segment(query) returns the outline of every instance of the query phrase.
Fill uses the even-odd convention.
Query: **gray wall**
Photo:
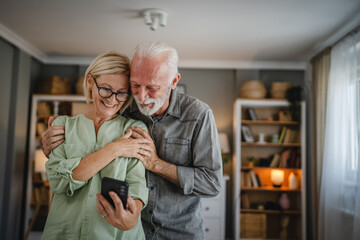
[[[228,133],[230,145],[232,145],[232,131],[233,109],[233,104],[237,96],[235,88],[236,84],[235,75],[235,70],[223,70],[191,69],[178,69],[182,77],[179,83],[186,85],[186,93],[199,99],[208,104],[213,111],[217,127],[220,132]],[[227,182],[226,217],[226,237],[232,237],[232,209],[232,185],[231,180]],[[224,167],[224,173],[231,176],[231,161]]]
[[[215,119],[219,132],[225,132],[231,135],[232,129],[232,120],[233,104],[236,97],[234,92],[235,76],[235,70],[228,70],[184,69],[180,69],[181,79],[179,83],[185,84],[186,88],[187,94],[195,97],[205,102],[210,106],[214,113]]]
[[[0,39],[0,77],[1,81],[0,96],[1,103],[0,108],[1,112],[0,155],[0,208],[1,212],[0,217],[0,239],[18,239],[22,238],[23,215],[24,183],[26,174],[27,160],[28,120],[30,93],[31,86],[30,81],[31,57],[10,44]]]

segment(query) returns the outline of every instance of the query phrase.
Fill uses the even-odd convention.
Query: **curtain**
[[[309,203],[313,205],[307,208],[312,210],[314,224],[313,228],[316,236],[316,229],[318,229],[317,222],[318,217],[319,197],[321,182],[322,164],[323,160],[324,140],[325,131],[326,109],[327,96],[330,66],[330,48],[327,48],[313,58],[311,62],[312,66],[312,112],[313,120],[312,118],[313,128],[312,136],[314,149],[311,163],[309,163],[310,171],[312,181],[309,188],[308,194],[311,200]]]
[[[360,33],[358,32],[345,38],[334,46],[331,51],[331,62],[328,86],[326,117],[324,149],[323,158],[322,175],[319,208],[319,230],[318,235],[320,240],[344,239],[351,240],[360,239],[360,194],[359,141],[360,121],[359,117],[360,105],[359,97],[360,91]]]

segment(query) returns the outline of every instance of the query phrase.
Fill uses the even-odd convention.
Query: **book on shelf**
[[[283,143],[290,143],[291,142],[290,139],[290,135],[292,134],[292,130],[289,128],[287,128],[285,134],[284,138]]]
[[[246,187],[250,187],[252,186],[251,181],[251,177],[249,172],[247,171],[241,171],[241,175],[242,173],[243,177],[241,177],[243,181],[243,185],[242,186]]]
[[[249,171],[249,172],[251,179],[251,186],[254,187],[259,187],[257,179],[254,171],[252,170]]]
[[[286,131],[287,127],[285,126],[283,126],[281,131],[279,139],[279,143],[283,143]]]
[[[248,108],[248,113],[251,120],[258,120],[256,113],[254,109],[255,108]]]
[[[240,181],[241,187],[244,187],[245,185],[245,175],[244,171],[241,171],[241,175],[240,173],[241,178]]]
[[[275,153],[273,156],[272,160],[269,166],[269,167],[274,168],[278,167],[280,159],[280,155],[279,153]]]
[[[296,160],[297,156],[296,156],[297,154],[295,150],[292,150],[290,154],[288,164],[289,162],[289,167],[292,168],[296,168]]]
[[[283,139],[283,143],[295,143],[300,141],[297,141],[298,135],[298,130],[294,129],[287,128],[285,132],[285,135]]]
[[[270,168],[300,168],[300,150],[298,149],[286,149],[282,151],[274,154],[269,165]]]
[[[282,168],[286,168],[288,165],[289,154],[290,150],[288,149],[286,150],[284,150],[281,155],[281,160],[279,164],[279,167]]]
[[[262,183],[260,178],[258,174],[256,173],[255,172],[256,179],[259,187],[262,187]]]
[[[300,130],[293,130],[292,133],[291,138],[291,142],[294,143],[298,143],[301,141],[298,141],[298,136],[300,136],[299,131]]]

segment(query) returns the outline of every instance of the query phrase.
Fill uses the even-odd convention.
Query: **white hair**
[[[143,58],[153,58],[161,54],[167,54],[167,62],[169,69],[169,81],[171,82],[175,76],[178,72],[178,54],[176,49],[163,42],[152,41],[150,42],[142,43],[140,44],[135,48],[133,56],[137,55],[138,57]]]

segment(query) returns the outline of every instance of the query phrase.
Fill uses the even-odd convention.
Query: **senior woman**
[[[52,151],[46,166],[50,186],[54,194],[53,200],[42,237],[44,239],[145,239],[140,218],[140,212],[147,203],[148,197],[148,190],[146,186],[145,169],[140,159],[144,156],[149,155],[151,150],[148,139],[131,139],[131,127],[136,126],[146,129],[146,127],[142,122],[123,117],[121,114],[132,101],[129,89],[129,78],[130,66],[128,57],[115,52],[108,52],[97,57],[90,65],[86,71],[83,85],[87,103],[92,103],[91,111],[74,117],[62,116],[56,118],[52,126],[65,126],[65,139],[63,143]],[[97,195],[101,189],[101,181],[105,176],[125,181],[129,184],[129,195],[126,210],[118,198],[112,196],[121,219],[121,226],[119,230],[106,222],[110,220],[108,214],[100,215],[97,209]]]

